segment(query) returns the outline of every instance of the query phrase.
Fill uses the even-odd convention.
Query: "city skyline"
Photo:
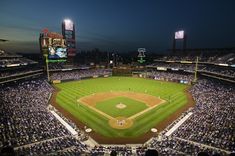
[[[213,48],[234,47],[235,39],[234,34],[235,20],[235,12],[233,8],[235,4],[234,0],[219,1],[221,0],[209,0],[207,1],[197,0],[188,1],[184,0],[180,1],[158,1],[150,0],[146,2],[142,0],[136,1],[129,0],[111,1],[106,0],[96,1],[89,0],[85,1],[81,0],[77,1],[73,0],[65,1],[36,1],[24,0],[20,1],[12,0],[2,0],[0,3],[0,38],[10,41],[0,43],[0,48],[4,50],[15,52],[35,53],[39,53],[39,35],[43,28],[47,28],[51,31],[61,33],[61,26],[62,22],[65,18],[69,18],[75,23],[77,46],[78,51],[98,48],[102,50],[123,52],[136,50],[140,47],[144,47],[151,52],[161,52],[172,47],[173,40],[175,31],[181,30],[185,30],[188,37],[187,48]]]

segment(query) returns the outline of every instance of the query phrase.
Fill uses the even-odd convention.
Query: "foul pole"
[[[46,64],[46,68],[48,83],[50,80],[49,72],[48,61],[49,63],[48,59],[48,55],[47,54],[43,55],[45,56]]]
[[[198,66],[198,57],[197,55],[195,67],[194,78],[194,82],[198,81],[197,80],[197,76]]]

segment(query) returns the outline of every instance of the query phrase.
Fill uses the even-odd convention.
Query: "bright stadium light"
[[[175,39],[183,39],[184,37],[184,30],[180,30],[180,31],[175,32]]]
[[[73,30],[73,22],[69,19],[65,19],[64,21],[65,25],[65,29],[68,30]]]

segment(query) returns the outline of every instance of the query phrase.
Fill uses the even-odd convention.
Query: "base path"
[[[161,104],[165,103],[165,100],[162,100],[161,102],[151,107],[149,107],[146,109],[128,118],[128,119],[132,120],[141,115],[147,112],[160,105]]]
[[[78,100],[78,102],[83,103],[81,104],[85,105],[91,109],[95,111],[109,119],[116,119],[111,116],[103,112],[98,109],[95,108],[95,107],[88,105],[86,105],[88,104],[83,102],[83,101]]]
[[[163,100],[159,98],[154,96],[142,93],[134,92],[114,91],[116,92],[109,91],[111,92],[107,92],[97,93],[91,95],[85,96],[79,99],[78,102],[82,102],[88,104],[86,105],[94,106],[99,102],[110,99],[117,97],[125,97],[133,99],[144,103],[148,106],[150,107],[155,105],[161,102]]]

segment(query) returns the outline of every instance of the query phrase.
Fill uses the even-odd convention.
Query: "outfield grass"
[[[105,136],[110,137],[135,137],[147,132],[148,131],[157,124],[161,122],[169,116],[187,103],[187,98],[183,90],[187,87],[187,85],[169,82],[165,82],[147,79],[127,77],[112,77],[108,78],[102,78],[90,79],[79,81],[75,81],[58,84],[55,84],[55,86],[62,90],[57,94],[56,102],[66,110],[70,112],[75,117],[90,127],[95,131]],[[84,96],[90,95],[94,93],[110,91],[130,91],[134,92],[147,93],[151,95],[159,97],[167,101],[167,102],[140,116],[135,120],[133,125],[130,129],[119,130],[111,128],[108,123],[108,119],[83,105],[78,105],[77,100],[78,99]],[[120,113],[120,116],[125,116],[125,113],[122,111],[120,112],[115,112],[114,106],[108,105],[109,101],[104,107],[97,105],[97,109],[98,108],[105,112],[111,113],[110,110],[112,110],[112,115],[119,116]],[[142,107],[142,105],[135,106],[133,105],[129,105],[135,110],[141,111],[140,106]],[[131,112],[127,111],[126,115],[130,113]]]
[[[96,104],[96,108],[113,117],[117,117],[121,116],[125,117],[129,117],[139,112],[144,110],[144,109],[148,108],[146,104],[142,102],[125,97],[115,97],[117,98],[108,99],[110,100],[105,100]],[[117,108],[116,105],[118,104],[121,103],[125,105],[126,107],[122,109]]]

